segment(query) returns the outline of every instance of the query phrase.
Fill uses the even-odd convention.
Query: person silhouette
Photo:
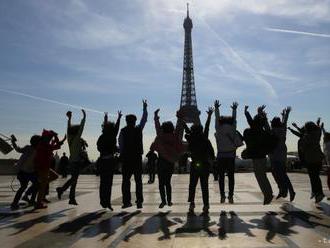
[[[329,190],[330,188],[330,153],[330,133],[326,131],[324,127],[324,123],[322,123],[321,126],[322,131],[323,135],[323,152],[325,156],[325,161],[328,166],[327,171],[327,183]],[[329,201],[329,198],[328,199]]]
[[[259,186],[264,196],[264,205],[270,204],[273,198],[273,193],[271,185],[267,177],[267,163],[266,156],[273,147],[274,143],[269,134],[270,132],[270,127],[268,123],[267,116],[264,110],[266,106],[265,105],[258,107],[257,111],[258,111],[257,115],[252,119],[252,118],[248,110],[248,106],[245,106],[245,115],[250,128],[246,129],[243,134],[246,145],[246,149],[242,153],[242,158],[246,159],[247,158],[252,159],[255,176],[257,180]]]
[[[33,202],[37,193],[37,177],[35,173],[35,165],[34,161],[36,149],[41,137],[38,135],[33,135],[30,140],[30,145],[27,145],[21,148],[16,144],[17,140],[13,134],[11,139],[12,145],[15,151],[22,154],[19,159],[17,163],[18,170],[17,177],[20,183],[20,187],[17,191],[13,200],[11,204],[11,210],[15,210],[19,208],[18,204],[21,197],[26,189],[30,181],[32,184],[32,188],[33,194],[32,198]],[[30,202],[28,198],[28,202]]]
[[[236,120],[238,103],[234,102],[231,107],[232,109],[232,116],[220,116],[220,112],[219,110],[220,104],[217,99],[214,104],[215,112],[215,128],[216,132],[215,135],[217,146],[217,166],[216,170],[218,171],[219,178],[219,189],[221,198],[220,202],[224,203],[226,198],[225,191],[225,173],[227,173],[228,179],[229,190],[228,199],[229,203],[233,204],[234,202],[233,198],[234,192],[235,179],[234,178],[235,166],[236,150],[238,147],[243,145],[242,136],[236,131],[237,122]]]
[[[289,178],[286,171],[287,161],[287,148],[286,143],[287,123],[291,109],[291,107],[286,107],[282,112],[282,119],[278,117],[274,117],[271,122],[271,131],[276,137],[278,142],[275,148],[269,155],[271,166],[273,176],[277,184],[279,189],[279,193],[276,199],[281,197],[285,198],[289,190],[290,196],[290,201],[294,200],[296,194]]]
[[[196,188],[199,178],[202,191],[203,205],[203,214],[208,214],[209,208],[209,197],[208,182],[210,166],[213,161],[214,161],[215,157],[213,148],[208,138],[209,131],[209,127],[213,110],[210,106],[207,112],[207,118],[204,130],[202,125],[198,124],[193,124],[189,130],[188,125],[184,124],[184,128],[186,133],[185,137],[188,143],[188,150],[192,159],[190,167],[190,173],[189,190],[188,203],[190,201],[189,212],[193,213],[195,206],[195,196]]]
[[[59,166],[59,174],[61,174],[63,178],[66,178],[67,177],[67,173],[69,162],[69,158],[67,157],[65,152],[64,152],[60,159]]]
[[[83,154],[83,142],[81,142],[81,138],[84,128],[86,120],[86,112],[82,108],[83,117],[79,125],[72,125],[71,122],[72,116],[72,112],[70,111],[67,112],[68,121],[67,126],[67,133],[70,155],[69,159],[70,163],[71,178],[61,187],[56,188],[58,199],[61,199],[62,194],[70,187],[69,202],[70,205],[78,205],[78,204],[75,198],[76,187],[81,168],[83,163],[83,159],[81,155]]]
[[[118,116],[116,124],[108,121],[108,116],[105,112],[104,121],[102,127],[102,132],[101,136],[97,139],[97,148],[100,154],[100,156],[97,162],[100,178],[99,195],[100,199],[100,203],[103,208],[108,208],[113,211],[111,204],[111,193],[113,180],[113,176],[116,169],[116,163],[115,154],[117,151],[117,145],[116,147],[117,139],[117,135],[119,131],[120,124],[120,120],[122,116],[121,111],[118,111]]]
[[[180,135],[180,131],[183,124],[182,118],[178,115],[177,125],[175,129],[173,123],[169,121],[163,122],[161,126],[159,120],[160,119],[158,114],[161,109],[157,109],[154,113],[154,119],[156,132],[157,136],[151,146],[149,150],[157,151],[159,156],[158,161],[158,168],[159,190],[161,197],[161,202],[158,208],[163,208],[167,204],[168,206],[172,206],[172,192],[171,181],[172,175],[174,171],[174,165],[180,158],[184,151],[184,147],[181,140]]]
[[[146,155],[147,159],[147,169],[149,176],[148,184],[150,184],[154,183],[155,177],[156,168],[157,164],[158,157],[156,153],[154,151],[150,150]]]
[[[136,203],[138,209],[142,208],[143,200],[142,170],[143,139],[143,130],[147,121],[148,112],[147,111],[147,100],[143,100],[143,112],[142,117],[139,124],[136,126],[136,116],[132,114],[126,115],[126,127],[121,129],[119,137],[119,141],[120,157],[122,161],[122,178],[123,176],[122,185],[123,203],[122,208],[127,208],[132,206],[131,201],[130,182],[130,178],[134,175],[136,186]]]

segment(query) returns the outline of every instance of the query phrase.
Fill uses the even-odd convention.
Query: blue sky
[[[172,119],[179,106],[181,87],[184,31],[182,25],[185,15],[186,1],[174,0],[102,0],[98,1],[68,0],[51,1],[31,0],[0,1],[0,114],[0,132],[8,134],[15,133],[21,145],[25,144],[32,134],[41,132],[42,128],[53,129],[63,135],[66,127],[65,113],[69,109],[74,110],[74,119],[77,123],[81,115],[79,109],[8,92],[16,92],[97,110],[88,112],[86,128],[83,135],[90,144],[89,152],[92,159],[97,157],[95,143],[101,131],[102,114],[97,112],[107,111],[114,114],[121,109],[124,114],[131,113],[141,116],[142,98],[147,98],[149,103],[149,119],[144,133],[145,151],[155,136],[152,119],[153,111],[160,107],[162,120]],[[289,105],[293,108],[290,120],[301,124],[308,120],[315,120],[320,115],[330,130],[329,100],[330,74],[330,1],[285,0],[263,1],[254,0],[236,1],[203,0],[190,2],[190,15],[193,21],[193,46],[197,100],[204,122],[206,107],[213,104],[214,99],[219,99],[222,104],[221,111],[226,114],[230,113],[230,103],[235,100],[239,102],[239,130],[243,131],[246,126],[243,109],[246,104],[254,111],[257,105],[266,104],[270,117],[279,114],[282,108]],[[290,150],[296,150],[296,139],[290,134],[287,143]],[[13,152],[4,157],[16,157]]]

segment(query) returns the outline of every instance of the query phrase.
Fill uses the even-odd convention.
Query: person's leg
[[[137,169],[134,173],[134,177],[136,185],[136,201],[137,205],[142,204],[143,202],[143,192],[142,175],[142,165],[141,167]]]
[[[274,161],[270,160],[271,164],[271,172],[273,177],[275,181],[277,186],[278,186],[279,193],[278,196],[281,196],[283,192],[282,190],[282,186],[280,181],[279,172],[279,167],[278,169],[279,165]]]
[[[221,200],[222,202],[224,198],[225,200],[225,177],[226,167],[225,160],[221,158],[217,160],[218,170],[218,179],[220,195],[222,200]]]
[[[29,180],[28,179],[26,173],[20,171],[17,175],[17,179],[18,179],[20,183],[20,187],[17,191],[14,198],[12,204],[11,202],[11,207],[13,208],[17,208],[18,206],[19,200],[20,200],[22,195],[26,189],[28,185]]]
[[[75,197],[76,189],[76,187],[80,171],[79,166],[80,165],[76,165],[74,170],[72,172],[72,178],[70,190],[69,197],[70,200],[69,203],[71,202],[73,205],[77,205]]]
[[[37,199],[36,208],[43,208],[45,207],[42,202],[43,198],[44,199],[47,188],[48,182],[48,174],[49,174],[48,170],[42,170],[38,172],[38,180],[39,186]]]
[[[113,178],[114,174],[112,170],[111,170],[109,174],[108,181],[108,190],[109,200],[109,204],[108,206],[110,210],[114,210],[112,208],[111,202],[112,188],[113,182]]]
[[[311,188],[312,194],[312,195],[316,195],[315,182],[315,178],[312,166],[308,165],[307,164],[307,169],[310,181]]]
[[[107,165],[105,165],[103,160],[101,160],[99,161],[100,165],[100,184],[99,189],[100,205],[104,208],[108,207],[107,206],[107,205],[106,192],[105,194],[106,189],[107,177],[105,168],[103,168]]]
[[[229,194],[228,198],[232,199],[234,194],[235,178],[234,179],[235,169],[235,158],[228,158],[228,167],[227,165],[228,180]]]
[[[199,176],[198,175],[196,169],[195,169],[192,167],[191,166],[190,173],[190,178],[189,189],[189,193],[188,202],[189,202],[194,204],[195,200],[195,196],[196,188],[198,181]]]
[[[208,186],[209,172],[205,170],[206,171],[202,171],[200,175],[200,181],[202,193],[202,196],[204,208],[203,207],[204,212],[207,212],[209,208],[209,191]]]
[[[161,199],[161,203],[164,205],[166,204],[166,200],[165,185],[165,170],[163,169],[163,165],[161,161],[159,161],[158,168],[158,173],[159,189]]]
[[[272,189],[269,181],[266,174],[267,170],[266,164],[267,160],[265,159],[254,159],[253,162],[255,176],[259,186],[265,198],[267,198],[267,200],[271,200],[272,196]]]
[[[126,206],[131,204],[131,194],[130,189],[131,185],[130,180],[133,173],[132,174],[132,169],[129,167],[130,165],[128,161],[124,161],[122,168],[122,189],[123,201],[123,205]]]
[[[172,203],[172,195],[171,180],[174,170],[174,164],[169,164],[169,168],[167,168],[166,179],[165,185],[166,189],[167,202],[171,207]]]
[[[316,164],[315,166],[314,175],[315,179],[314,181],[315,183],[316,195],[324,195],[323,191],[322,184],[320,177],[320,173],[321,167],[323,165]]]
[[[30,182],[31,180],[32,184],[29,188],[28,191],[31,187],[31,197],[29,201],[29,204],[34,204],[36,200],[36,198],[38,191],[38,181],[37,176],[34,172],[31,176]]]

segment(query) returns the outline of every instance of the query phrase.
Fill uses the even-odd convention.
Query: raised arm
[[[143,112],[141,120],[139,125],[142,130],[143,130],[147,121],[148,114],[147,109],[147,100],[143,100]]]
[[[207,119],[204,127],[204,136],[208,138],[209,132],[209,128],[211,120],[211,118],[213,111],[214,111],[212,107],[209,107],[207,111],[206,110],[207,115]]]
[[[161,109],[157,109],[154,113],[154,123],[157,137],[159,134],[160,136],[161,130],[160,122],[159,120],[160,118],[158,114],[160,110]]]
[[[303,133],[303,128],[299,127],[294,121],[292,124],[293,128],[294,126],[298,131],[299,133]]]
[[[217,99],[214,103],[215,120],[215,126],[216,132],[219,128],[220,114],[220,107],[221,105]]]
[[[253,123],[253,120],[249,112],[248,111],[248,107],[250,106],[245,106],[244,111],[247,121],[250,127],[252,127]]]
[[[304,135],[300,132],[293,129],[289,127],[288,126],[288,130],[293,134],[300,138]]]
[[[232,106],[231,104],[232,111],[232,115],[233,123],[236,129],[237,125],[237,110],[238,104],[237,102],[233,102]]]
[[[17,142],[17,141],[14,135],[12,135],[11,142],[13,147],[16,152],[20,153],[24,153],[24,148],[19,147],[16,142]]]
[[[324,123],[322,121],[321,128],[323,135],[327,134],[326,133],[324,126]]]
[[[122,112],[120,111],[118,111],[118,115],[117,120],[115,126],[115,133],[116,137],[119,131],[120,123],[120,121],[122,117]]]
[[[289,106],[283,110],[282,115],[282,122],[285,126],[286,128],[288,120],[290,112],[291,112],[291,107]]]
[[[67,126],[67,133],[68,135],[68,131],[71,126],[72,113],[73,112],[69,111],[66,113],[67,119],[68,117]]]

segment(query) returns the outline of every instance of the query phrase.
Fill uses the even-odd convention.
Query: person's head
[[[221,116],[219,120],[219,125],[223,125],[225,124],[232,125],[234,124],[234,120],[233,120],[232,116]]]
[[[271,122],[271,127],[274,128],[278,128],[283,126],[280,118],[278,117],[274,117]]]
[[[127,115],[126,116],[126,122],[127,126],[132,127],[134,127],[136,125],[136,121],[137,119],[135,115],[131,114]]]
[[[163,122],[161,126],[161,128],[163,133],[173,133],[174,131],[174,126],[172,122],[168,121],[164,122]]]
[[[32,147],[36,147],[39,143],[41,139],[41,136],[39,135],[33,135],[30,140],[30,143]]]
[[[115,129],[115,124],[112,122],[107,122],[103,124],[102,127],[102,133],[108,135],[106,134],[110,134],[114,133]]]
[[[68,129],[68,135],[75,136],[77,134],[78,134],[80,127],[80,125],[71,125]]]
[[[314,131],[319,129],[319,128],[314,122],[310,121],[308,122],[306,122],[304,126],[304,128],[307,133],[310,133]]]
[[[254,116],[253,121],[253,126],[256,128],[262,128],[264,124],[264,120],[263,116],[262,116],[258,114]]]
[[[193,124],[191,127],[191,134],[194,135],[199,135],[203,133],[203,126],[199,124]]]
[[[42,133],[42,135],[40,139],[40,141],[47,143],[49,143],[53,138],[54,137],[57,135],[54,131],[50,130],[46,130],[44,129]]]

